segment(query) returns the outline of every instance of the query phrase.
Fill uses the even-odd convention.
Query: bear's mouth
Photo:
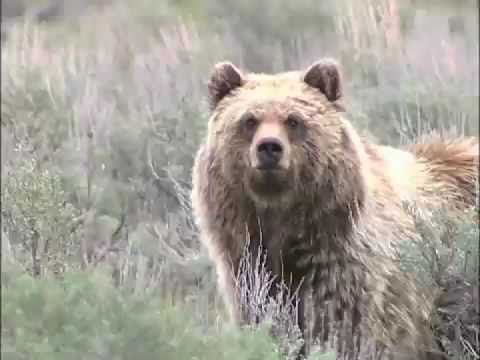
[[[248,181],[250,190],[257,196],[264,198],[273,198],[283,194],[290,188],[290,178],[288,172],[280,167],[274,168],[254,168],[249,171]]]

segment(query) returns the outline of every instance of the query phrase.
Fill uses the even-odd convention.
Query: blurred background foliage
[[[2,188],[2,268],[2,288],[7,295],[2,302],[2,334],[7,337],[1,351],[12,359],[23,359],[33,352],[54,351],[61,345],[75,352],[87,346],[101,358],[131,358],[139,353],[121,354],[120,350],[142,335],[147,353],[153,337],[172,336],[155,321],[168,322],[169,313],[153,315],[158,302],[194,307],[202,325],[215,328],[224,311],[217,295],[213,268],[199,244],[190,212],[189,195],[193,157],[207,124],[206,82],[213,63],[229,59],[245,70],[267,72],[299,69],[324,56],[335,56],[344,67],[348,115],[362,134],[383,144],[402,145],[431,130],[477,136],[479,114],[478,95],[478,2],[474,0],[440,1],[416,0],[317,1],[309,0],[288,1],[184,0],[66,0],[62,1],[2,0],[1,124]],[[475,225],[468,222],[458,236],[460,245],[449,269],[455,273],[474,283],[479,261],[465,265],[479,232]],[[91,281],[82,275],[100,271],[112,279],[115,289],[147,300],[139,305],[134,298],[126,297],[127,306],[119,305],[114,290],[93,289]],[[413,248],[407,251],[406,270],[434,269]],[[215,340],[194,339],[196,350],[217,347]],[[58,331],[69,337],[81,339],[76,343],[57,342],[50,331]],[[61,321],[85,306],[90,300],[91,313]],[[125,333],[114,339],[119,328],[131,325],[142,334]],[[42,337],[37,326],[47,319],[58,323],[45,325],[48,336]],[[267,359],[259,349],[256,355],[237,355],[239,359]],[[99,321],[125,321],[125,324],[89,324],[87,318]],[[52,281],[53,276],[81,288],[64,287]],[[186,348],[173,358],[191,358]],[[96,296],[107,290],[105,303]],[[141,308],[138,320],[129,313]],[[170,328],[182,330],[183,320]],[[256,341],[248,333],[242,342]],[[97,344],[94,335],[103,336],[103,342]],[[49,313],[50,306],[65,306]],[[161,348],[162,357],[171,349]],[[212,357],[225,358],[217,353]]]

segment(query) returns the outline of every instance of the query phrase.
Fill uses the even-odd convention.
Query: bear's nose
[[[278,139],[272,138],[266,138],[257,144],[257,156],[259,161],[258,168],[268,170],[276,167],[281,159],[283,153],[283,149],[282,145]]]

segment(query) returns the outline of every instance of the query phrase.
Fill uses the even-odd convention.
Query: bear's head
[[[208,83],[209,97],[212,114],[210,118],[207,145],[215,154],[214,159],[220,164],[222,175],[229,185],[242,190],[258,203],[265,204],[291,203],[297,199],[302,199],[323,192],[322,205],[325,209],[340,205],[349,205],[363,196],[363,176],[360,164],[361,142],[349,123],[343,119],[341,72],[337,63],[330,59],[323,59],[313,64],[304,71],[273,74],[244,73],[230,62],[223,62],[216,65]]]

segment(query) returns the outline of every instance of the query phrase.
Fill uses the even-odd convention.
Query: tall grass
[[[116,287],[134,296],[154,294],[166,303],[193,307],[203,327],[214,328],[224,319],[224,309],[217,293],[214,270],[199,242],[191,216],[189,198],[191,169],[194,152],[205,133],[207,119],[206,82],[214,62],[229,59],[246,70],[271,72],[303,68],[321,56],[334,56],[340,60],[345,74],[348,116],[362,134],[382,143],[402,145],[431,130],[469,135],[478,133],[478,18],[473,1],[462,1],[461,6],[453,7],[446,2],[431,4],[425,1],[370,0],[361,2],[300,0],[295,5],[285,1],[205,1],[201,7],[192,1],[127,1],[89,9],[76,17],[74,11],[53,22],[39,24],[27,17],[12,23],[2,47],[1,81],[2,167],[2,252],[23,271],[39,279],[53,275],[62,278],[73,272],[102,270],[112,278]],[[3,284],[1,288],[14,294],[31,285]],[[7,330],[10,352],[22,341]],[[24,358],[33,348],[18,347],[16,358]],[[26,325],[34,319],[28,316],[17,320]],[[51,283],[52,291],[61,291]]]

